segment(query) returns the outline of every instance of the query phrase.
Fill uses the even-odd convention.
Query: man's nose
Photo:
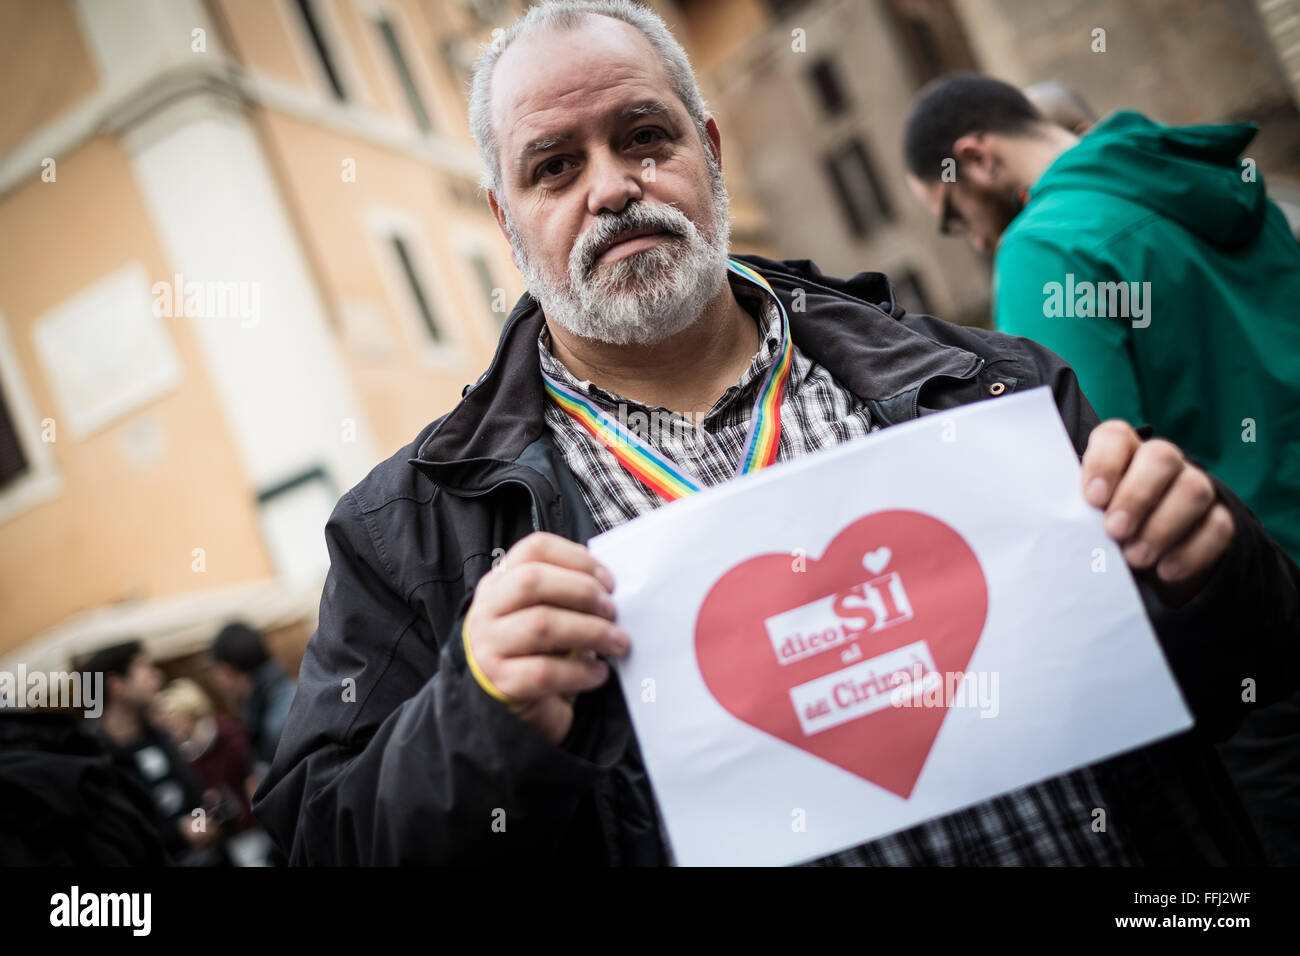
[[[619,213],[631,201],[641,199],[643,194],[641,175],[641,168],[635,163],[604,151],[589,158],[588,212],[595,217],[606,213]]]

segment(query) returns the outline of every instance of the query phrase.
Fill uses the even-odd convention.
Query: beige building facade
[[[6,0],[0,7],[0,83],[21,93],[0,108],[0,395],[4,403],[0,515],[0,661],[60,669],[89,647],[126,637],[143,637],[161,660],[193,654],[225,620],[239,617],[268,629],[291,667],[310,632],[328,559],[322,528],[338,496],[450,406],[491,361],[500,327],[525,287],[478,185],[479,165],[466,120],[469,67],[480,45],[524,8],[519,2],[394,0]],[[736,249],[768,253],[761,218],[729,171]]]
[[[456,78],[431,56],[444,32],[489,32],[468,10],[407,2],[334,0],[55,0],[1,4],[4,86],[24,93],[0,112],[0,383],[13,442],[0,501],[0,651],[59,664],[86,645],[135,634],[153,641],[160,656],[186,653],[206,641],[221,620],[243,615],[268,628],[310,624],[327,560],[322,529],[337,496],[454,402],[491,357],[500,324],[524,287],[476,185],[477,163]]]

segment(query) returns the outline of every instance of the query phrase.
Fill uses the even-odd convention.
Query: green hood
[[[1219,246],[1238,246],[1254,239],[1266,221],[1267,203],[1262,177],[1255,171],[1256,182],[1243,182],[1239,156],[1258,131],[1255,123],[1174,127],[1158,124],[1132,111],[1120,111],[1093,128],[1077,145],[1060,156],[1031,189],[1034,200],[1062,191],[1079,189],[1109,193],[1141,205],[1181,223],[1186,229]]]

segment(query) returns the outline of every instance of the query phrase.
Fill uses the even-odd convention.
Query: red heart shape
[[[840,530],[819,560],[807,559],[805,571],[794,554],[769,553],[745,560],[724,573],[707,594],[696,621],[695,650],[705,685],[722,707],[744,722],[906,798],[910,796],[952,702],[944,695],[931,692],[915,700],[940,700],[941,706],[896,706],[899,697],[919,693],[951,673],[964,672],[983,631],[988,605],[987,581],[972,549],[952,527],[926,514],[893,509],[861,517]]]

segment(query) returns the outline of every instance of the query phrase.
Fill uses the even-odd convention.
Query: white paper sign
[[[727,483],[670,504],[593,539],[589,548],[615,574],[618,618],[631,635],[632,649],[618,673],[678,863],[686,865],[795,863],[817,858],[1060,774],[1186,729],[1193,722],[1160,650],[1121,552],[1081,493],[1078,462],[1047,387],[922,418]]]

